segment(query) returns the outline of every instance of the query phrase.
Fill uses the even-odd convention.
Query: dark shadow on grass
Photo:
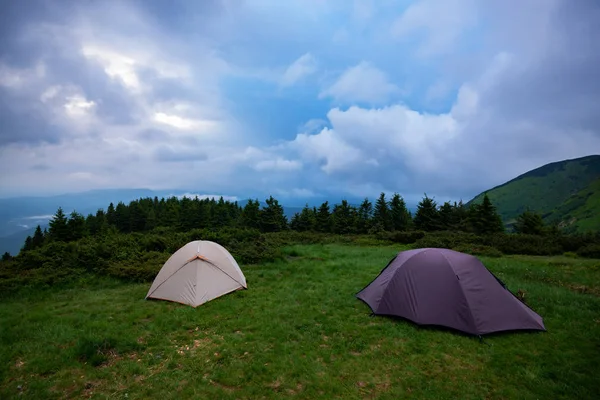
[[[406,323],[412,326],[418,330],[429,331],[444,332],[462,337],[481,340],[490,338],[508,336],[519,334],[538,334],[546,332],[546,330],[528,329],[519,329],[505,330],[488,333],[478,334],[471,333],[443,325],[429,324],[419,324],[407,318],[395,315],[385,314],[375,314],[367,303],[363,300],[357,297],[358,300],[367,305],[368,309],[371,310],[370,317],[375,318],[384,318],[399,323]]]

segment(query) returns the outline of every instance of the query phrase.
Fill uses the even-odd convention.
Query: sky
[[[465,199],[546,163],[600,153],[600,3],[596,0],[285,0],[121,0],[1,1],[0,13],[0,196],[43,195],[107,188],[177,189],[245,198],[265,198],[271,194],[285,203],[301,203],[312,198],[375,198],[380,192],[401,194],[410,204],[427,195],[441,201]]]

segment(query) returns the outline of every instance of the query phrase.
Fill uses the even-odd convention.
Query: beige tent
[[[237,263],[230,253],[223,247],[215,242],[198,240],[190,242],[175,252],[167,261],[160,270],[147,294],[146,299],[151,298],[177,302],[195,307],[221,296],[234,291],[247,288],[246,279]]]

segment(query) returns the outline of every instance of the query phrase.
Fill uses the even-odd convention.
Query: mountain
[[[574,195],[570,197],[561,205],[555,209],[546,216],[547,221],[559,224],[563,228],[572,231],[600,231],[600,177]]]
[[[558,223],[572,231],[582,232],[591,230],[596,231],[600,230],[600,223],[598,215],[600,215],[600,155],[593,155],[579,158],[550,163],[523,174],[503,184],[481,193],[468,202],[467,205],[480,202],[485,192],[497,209],[503,220],[508,226],[512,225],[518,215],[528,209],[541,214],[546,222]]]
[[[20,250],[23,246],[28,235],[29,236],[33,236],[36,228],[29,228],[0,238],[0,254],[4,254],[6,251],[12,255],[18,254]],[[44,229],[44,226],[41,227]]]

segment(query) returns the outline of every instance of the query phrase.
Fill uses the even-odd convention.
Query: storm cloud
[[[363,1],[242,1],[215,0],[199,2],[119,1],[87,2],[35,0],[2,4],[0,29],[0,167],[0,192],[4,195],[57,193],[96,188],[143,187],[158,189],[186,189],[242,197],[282,196],[289,201],[317,197],[377,196],[380,191],[401,193],[411,202],[426,192],[442,200],[466,198],[547,162],[600,153],[600,3],[592,0],[523,0],[517,5],[496,0],[481,2],[471,0]]]

